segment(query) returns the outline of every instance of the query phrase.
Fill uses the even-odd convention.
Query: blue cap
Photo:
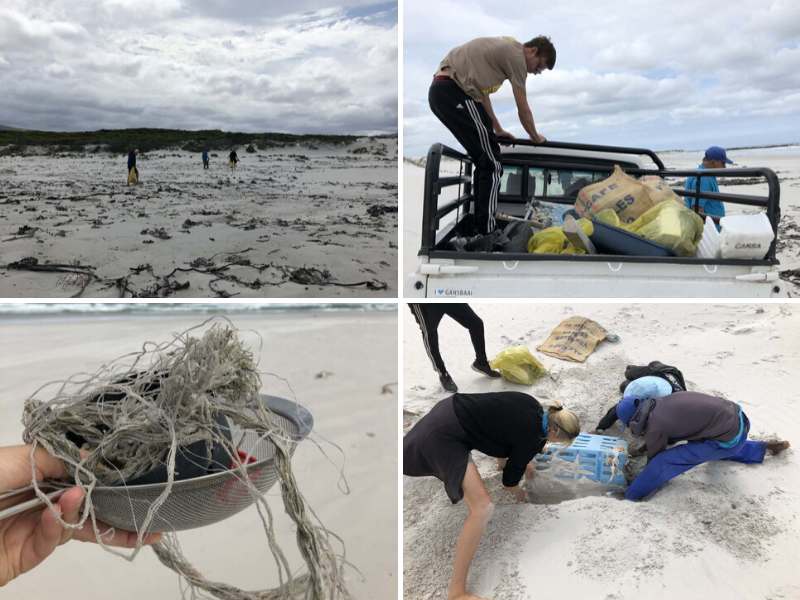
[[[709,160],[722,161],[727,164],[734,164],[734,162],[727,157],[725,149],[721,147],[717,146],[710,146],[705,152],[704,159]]]
[[[635,414],[638,402],[639,399],[632,396],[626,396],[617,404],[616,411],[618,419],[628,426],[630,420]]]

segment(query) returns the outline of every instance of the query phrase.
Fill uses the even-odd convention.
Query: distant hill
[[[1,124],[0,125],[0,131],[21,131],[20,129],[12,127],[5,126]]]
[[[251,144],[258,150],[298,143],[305,144],[347,144],[366,136],[332,135],[319,134],[301,135],[278,133],[253,133],[227,132],[219,130],[205,130],[193,131],[162,129],[140,129],[102,130],[91,132],[53,132],[9,129],[0,126],[0,146],[10,146],[3,153],[16,153],[28,146],[48,147],[58,152],[83,151],[86,146],[100,147],[112,153],[125,153],[134,148],[143,152],[171,148],[177,148],[193,152],[199,152],[206,148],[210,150],[228,150],[235,145],[241,151]]]

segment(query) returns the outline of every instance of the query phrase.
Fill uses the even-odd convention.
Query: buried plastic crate
[[[543,451],[535,457],[537,470],[547,471],[554,476],[563,479],[589,479],[606,485],[617,486],[627,486],[623,470],[628,454],[628,445],[625,440],[615,437],[582,433],[576,437],[570,446],[550,442]]]

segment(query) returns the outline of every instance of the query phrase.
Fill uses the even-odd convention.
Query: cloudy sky
[[[397,131],[397,1],[376,0],[56,0],[0,0],[0,125],[44,130],[92,130],[101,128],[152,127],[307,133],[376,133]]]
[[[404,143],[406,155],[423,156],[432,142],[440,141],[459,146],[429,110],[426,93],[437,64],[451,48],[479,36],[511,35],[523,43],[539,34],[549,35],[558,51],[555,69],[527,79],[527,91],[539,132],[551,140],[644,146],[656,149],[695,149],[715,145],[732,146],[800,142],[800,2],[796,0],[731,0],[703,3],[692,0],[560,0],[556,2],[521,2],[517,0],[406,0],[404,4]],[[515,135],[523,136],[509,83],[491,98],[501,124]]]

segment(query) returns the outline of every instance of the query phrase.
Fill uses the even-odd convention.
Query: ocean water
[[[212,315],[219,314],[235,315],[256,314],[294,313],[316,311],[328,312],[367,311],[396,311],[396,305],[391,303],[274,303],[267,304],[261,303],[118,303],[0,303],[0,319],[28,318],[35,317],[103,316],[126,315],[136,316],[159,315],[171,315],[176,316],[200,314]]]

